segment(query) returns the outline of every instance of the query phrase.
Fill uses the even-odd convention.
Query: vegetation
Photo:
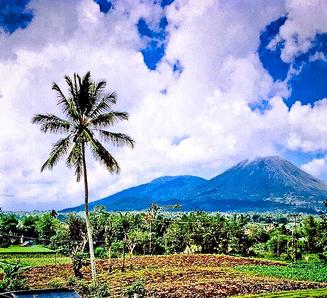
[[[90,215],[90,221],[93,227],[93,240],[97,257],[105,258],[122,257],[122,267],[124,264],[123,260],[134,255],[155,255],[187,252],[210,253],[269,258],[281,260],[293,260],[295,250],[296,260],[323,261],[327,258],[327,217],[324,213],[320,216],[305,216],[294,226],[291,218],[278,216],[263,215],[211,214],[204,212],[178,213],[174,216],[160,211],[153,212],[153,205],[149,211],[138,213],[114,213],[108,212],[101,206],[96,208]],[[53,251],[73,259],[79,255],[84,256],[87,239],[87,227],[85,219],[76,214],[71,214],[55,218],[46,213],[41,215],[34,215],[33,223],[28,226],[30,231],[35,235],[34,244],[40,244],[29,247],[19,247],[20,242],[25,240],[26,220],[30,215],[18,217],[11,214],[1,213],[0,218],[0,231],[6,230],[6,234],[0,232],[0,237],[7,237],[6,243],[11,247],[0,249],[0,255],[9,252],[21,252],[25,254],[32,252],[45,253]],[[3,225],[9,223],[8,227]],[[49,236],[46,240],[45,235]]]
[[[58,98],[57,103],[67,118],[63,119],[53,114],[38,114],[33,117],[32,122],[40,125],[42,133],[60,133],[66,135],[55,143],[51,151],[50,156],[41,168],[41,172],[45,169],[51,170],[64,155],[68,154],[66,161],[67,166],[74,168],[77,180],[78,182],[82,176],[84,181],[85,201],[85,216],[93,281],[96,286],[96,277],[95,260],[92,235],[92,230],[88,208],[88,185],[86,155],[86,146],[88,146],[95,158],[104,164],[110,173],[119,173],[119,164],[98,139],[101,138],[116,146],[125,145],[134,146],[134,141],[127,135],[106,130],[109,127],[122,120],[127,120],[129,115],[125,112],[119,112],[112,110],[112,106],[116,103],[116,96],[114,92],[106,94],[104,92],[106,85],[105,81],[93,82],[89,71],[85,76],[81,78],[78,74],[74,74],[74,78],[65,75],[65,79],[68,86],[69,95],[67,97],[57,84],[53,83],[52,89],[57,92]]]
[[[311,288],[326,287],[326,284],[274,278],[240,272],[234,268],[243,265],[276,265],[280,263],[248,258],[202,254],[186,254],[182,255],[156,256],[135,256],[126,260],[126,270],[121,272],[121,261],[116,258],[112,259],[112,271],[109,273],[109,260],[96,260],[100,283],[110,285],[110,297],[126,297],[135,293],[144,294],[148,297],[170,298],[175,297],[187,298],[194,297],[195,292],[198,297],[225,297],[231,295],[270,292]],[[68,277],[72,275],[72,268],[66,265],[41,268],[31,268],[26,274],[31,288],[44,288],[49,287],[49,281],[54,280],[63,287],[67,286],[73,282]],[[83,297],[88,297],[87,292],[91,281],[89,271],[83,270],[84,278],[73,281],[75,287],[79,293],[85,293]]]
[[[71,258],[67,257],[57,256],[46,256],[42,255],[44,256],[32,257],[19,256],[14,257],[12,256],[5,259],[7,263],[13,264],[19,261],[22,266],[30,267],[49,266],[49,265],[54,266],[64,264],[70,264],[72,263]],[[1,268],[0,271],[1,273]]]
[[[25,254],[29,254],[33,253],[37,254],[41,253],[54,253],[54,251],[42,245],[36,245],[24,247],[17,245],[12,245],[6,248],[0,248],[0,255],[3,254],[10,254],[14,253]]]
[[[304,290],[288,291],[284,291],[272,293],[257,294],[249,295],[233,296],[234,298],[238,297],[239,298],[285,298],[283,297],[292,298],[297,298],[318,297],[327,297],[327,288],[323,288],[325,289],[308,289]]]
[[[261,275],[265,275],[270,276],[282,278],[288,278],[298,280],[305,280],[319,282],[327,282],[327,263],[323,262],[298,262],[285,266],[252,266],[254,265],[248,266],[238,267],[237,269],[243,272],[254,273]]]
[[[24,267],[18,262],[12,264],[5,262],[0,262],[0,267],[3,271],[4,272],[4,276],[0,284],[0,292],[3,291],[13,291],[27,289],[28,287],[26,281],[26,280],[23,275],[23,271],[27,269]]]
[[[327,218],[325,214],[318,216],[303,216],[297,219],[296,227],[292,218],[280,215],[276,216],[265,214],[211,214],[204,212],[178,213],[165,213],[160,206],[151,205],[147,211],[136,213],[116,213],[108,212],[102,207],[97,207],[90,214],[95,252],[97,259],[99,282],[95,288],[91,281],[86,244],[88,240],[86,222],[84,217],[77,214],[61,214],[56,217],[49,213],[36,215],[30,220],[31,215],[16,215],[0,212],[0,237],[7,237],[7,248],[2,248],[0,256],[10,263],[20,260],[21,266],[34,266],[23,273],[31,288],[58,287],[74,286],[87,297],[97,294],[105,296],[110,294],[114,297],[122,297],[135,294],[159,297],[190,297],[192,292],[203,293],[218,293],[230,295],[309,288],[326,287]],[[34,242],[33,246],[24,248],[19,246],[21,242],[27,240]],[[54,250],[56,254],[46,254]],[[36,253],[30,253],[33,249]],[[267,258],[275,261],[270,262]]]

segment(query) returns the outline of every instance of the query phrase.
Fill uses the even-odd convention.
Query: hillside
[[[185,175],[187,176],[166,176],[157,178],[152,181],[151,182],[127,189],[110,196],[104,198],[90,203],[91,210],[96,205],[104,205],[108,210],[117,211],[140,210],[147,209],[152,202],[155,202],[161,205],[170,205],[178,203],[182,203],[180,198],[185,195],[191,193],[196,187],[208,181],[200,177]],[[65,209],[63,212],[81,211],[84,207],[81,205],[79,206]]]
[[[322,202],[327,196],[327,186],[323,182],[300,169],[289,162],[277,156],[273,156],[243,161],[219,175],[211,179],[204,185],[197,189],[189,203],[190,207],[195,205],[199,208],[212,211],[216,210],[227,211],[266,211],[295,212],[305,212],[314,213],[323,207]]]
[[[241,212],[242,211],[271,212],[298,212],[315,213],[323,208],[322,202],[327,196],[327,186],[323,182],[298,168],[289,162],[277,156],[273,156],[243,161],[217,176],[209,180],[194,176],[170,176],[160,177],[148,183],[130,188],[97,201],[90,203],[91,209],[96,205],[104,205],[109,210],[117,211],[134,210],[144,210],[153,202],[162,205],[170,205],[180,203],[185,211],[194,210]],[[79,211],[83,209],[83,204],[74,208],[65,209],[64,211]]]

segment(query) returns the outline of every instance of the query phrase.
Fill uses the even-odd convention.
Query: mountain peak
[[[305,212],[312,213],[323,208],[322,202],[327,196],[327,186],[319,180],[279,156],[268,156],[245,160],[232,167],[221,174],[209,180],[194,176],[165,176],[157,178],[148,183],[130,188],[90,204],[91,208],[97,205],[104,205],[109,210],[115,211],[138,210],[146,210],[153,201],[162,206],[182,204],[184,211],[197,210],[239,212],[245,211],[268,212]],[[82,210],[82,205],[65,211]]]

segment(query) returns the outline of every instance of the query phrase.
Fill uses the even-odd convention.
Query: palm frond
[[[78,85],[78,101],[81,112],[83,114],[87,115],[89,105],[92,105],[92,91],[94,88],[94,84],[91,79],[91,75],[88,71],[82,79],[79,75],[74,76],[77,80],[77,83],[75,80],[75,85],[79,84]]]
[[[91,111],[90,116],[92,118],[93,118],[101,114],[101,113],[108,112],[115,103],[116,105],[117,100],[117,96],[115,92],[111,92],[113,93],[109,93],[103,97],[96,107]]]
[[[39,124],[40,126],[41,131],[45,133],[49,132],[52,133],[65,133],[69,132],[72,126],[72,124],[70,121],[63,119],[60,118],[55,115],[47,113],[48,114],[39,114],[35,115],[32,119],[32,123]]]
[[[67,74],[65,77],[64,76],[66,82],[69,87],[69,92],[71,96],[72,99],[75,99],[77,97],[77,93],[76,93],[73,81]]]
[[[63,112],[72,119],[75,120],[78,118],[78,112],[74,102],[72,99],[68,99],[63,93],[58,85],[54,82],[53,81],[52,90],[55,90],[57,93],[58,101],[57,105],[61,107]]]
[[[111,112],[103,114],[99,114],[99,115],[90,120],[90,124],[96,128],[99,128],[113,125],[118,122],[124,120],[128,120],[129,116],[130,115],[126,112],[111,111]]]
[[[59,139],[54,145],[50,153],[50,156],[47,161],[43,164],[41,168],[41,172],[43,172],[46,168],[50,170],[54,167],[63,156],[63,155],[67,153],[71,144],[71,135],[69,135],[65,138]]]
[[[71,150],[69,155],[66,161],[67,166],[70,167],[74,167],[75,169],[75,174],[77,181],[80,181],[80,179],[83,174],[83,155],[81,142],[75,142],[75,143],[72,149]]]
[[[120,172],[120,168],[118,163],[115,159],[107,150],[94,136],[91,131],[87,130],[83,131],[85,132],[85,137],[86,141],[90,146],[91,151],[95,159],[101,162],[106,166],[107,170],[111,173],[118,173]]]
[[[71,78],[67,75],[64,77],[67,84],[69,88],[68,89],[71,99],[69,102],[70,106],[70,108],[76,115],[80,115],[82,114],[81,109],[79,103],[79,87],[77,83],[77,76],[78,76],[75,72],[73,79]]]
[[[104,90],[106,86],[106,81],[99,81],[98,83],[92,82],[92,85],[90,86],[89,95],[89,99],[86,106],[85,113],[88,117],[89,117],[97,106],[98,105],[97,102],[101,101],[101,99],[103,95]]]
[[[121,133],[116,133],[103,130],[97,130],[100,136],[103,140],[111,142],[114,146],[122,146],[126,145],[132,148],[134,148],[134,144],[135,142],[132,138],[125,134]]]

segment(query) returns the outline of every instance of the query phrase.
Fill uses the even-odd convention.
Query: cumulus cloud
[[[309,152],[323,150],[327,150],[327,139],[323,136],[326,136],[327,132],[327,121],[326,117],[327,109],[327,99],[323,99],[318,101],[312,106],[309,104],[303,106],[300,102],[296,102],[291,108],[289,114],[289,118],[290,132],[288,140],[288,148],[294,150],[300,149]]]
[[[318,0],[314,1],[308,0],[290,0],[286,2],[286,9],[288,18],[283,26],[281,26],[279,34],[273,39],[269,45],[269,48],[274,48],[278,42],[283,42],[284,44],[281,56],[282,60],[286,62],[293,62],[296,57],[307,52],[311,48],[312,44],[315,39],[317,34],[327,32],[327,24],[326,20],[327,16],[327,2],[323,0]]]
[[[135,184],[146,182],[160,175],[191,174],[207,177],[212,177],[238,161],[249,157],[277,154],[280,147],[310,151],[327,147],[322,137],[324,123],[317,124],[315,120],[322,116],[326,108],[325,99],[313,107],[296,104],[289,111],[282,98],[290,92],[284,83],[273,81],[260,62],[257,52],[260,33],[267,24],[285,14],[287,7],[292,9],[292,3],[285,5],[283,1],[271,3],[260,1],[241,2],[237,1],[176,1],[164,9],[151,1],[117,1],[108,14],[101,13],[97,4],[90,0],[56,1],[32,0],[29,5],[35,15],[32,23],[24,30],[18,30],[12,35],[0,34],[0,90],[1,96],[0,125],[0,205],[6,209],[36,209],[61,208],[83,203],[82,185],[75,182],[72,172],[61,163],[53,172],[40,173],[39,169],[57,136],[42,135],[37,128],[30,124],[32,114],[57,111],[54,93],[50,89],[52,80],[65,87],[63,76],[75,72],[84,73],[90,69],[95,79],[107,79],[108,89],[117,91],[119,96],[117,109],[129,111],[131,116],[129,121],[118,126],[117,130],[130,134],[136,141],[136,148],[132,151],[127,148],[110,148],[120,163],[122,170],[120,175],[110,176],[103,167],[92,160],[88,159],[91,198],[96,199]],[[144,63],[141,51],[146,41],[140,37],[136,25],[141,17],[154,27],[165,13],[168,21],[166,54],[155,71],[150,71]],[[250,110],[249,104],[265,99],[271,108],[263,112]],[[172,71],[172,66],[178,60],[183,70],[177,75]]]
[[[303,170],[317,177],[322,177],[326,178],[327,176],[327,156],[323,157],[325,158],[316,158],[305,164],[301,166],[302,170]]]

